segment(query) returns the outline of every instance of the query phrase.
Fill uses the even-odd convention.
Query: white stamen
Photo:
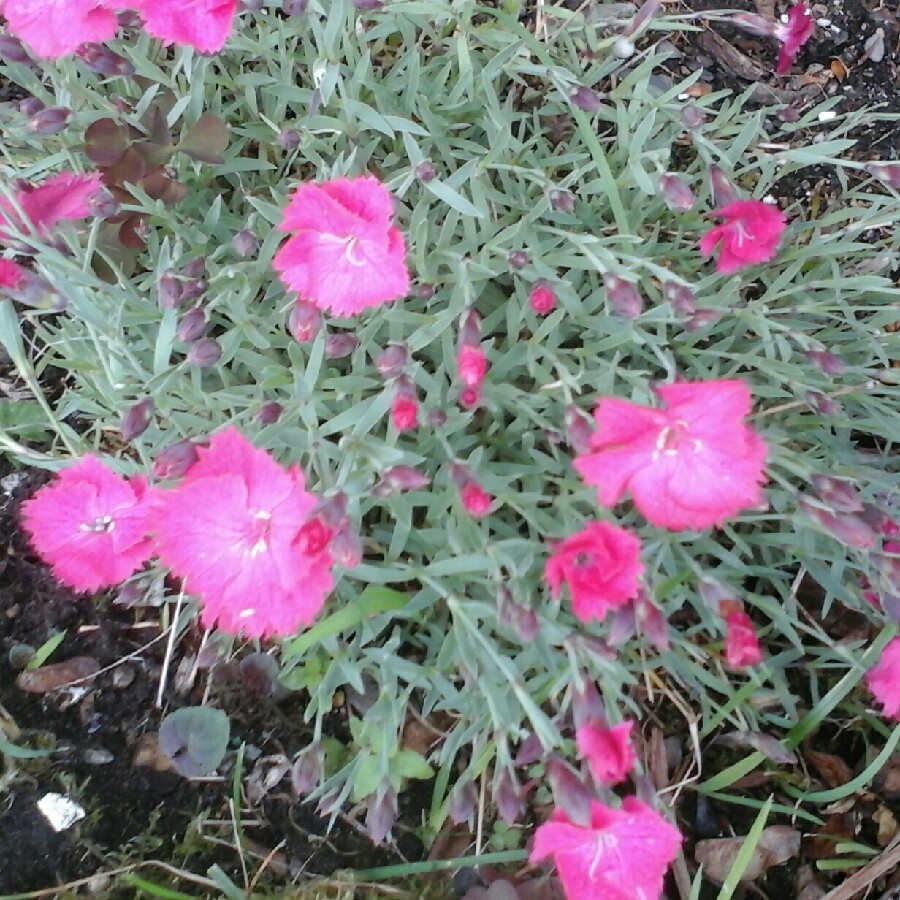
[[[238,617],[242,619],[246,619],[251,617],[256,614],[256,610],[253,608],[247,608],[240,612]]]

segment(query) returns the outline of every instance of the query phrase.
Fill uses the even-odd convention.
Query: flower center
[[[656,443],[656,448],[652,457],[653,461],[659,460],[660,455],[673,456],[686,450],[697,453],[703,448],[702,442],[690,436],[688,424],[682,420],[677,421],[665,427],[660,431]]]
[[[91,522],[82,522],[79,527],[82,532],[98,534],[111,533],[115,527],[115,523],[111,516],[107,516],[97,517]]]
[[[618,839],[615,834],[605,831],[601,831],[597,836],[597,844],[593,858],[589,869],[588,876],[591,881],[595,880],[599,868],[605,854],[610,850],[615,849],[618,845]]]
[[[733,234],[735,237],[737,246],[740,247],[746,242],[751,242],[755,240],[754,235],[746,229],[743,223],[739,220],[734,220],[731,224]]]
[[[341,236],[330,234],[323,234],[319,237],[322,242],[341,245],[344,247],[344,258],[350,267],[362,267],[366,265],[366,261],[364,257],[358,256],[356,252],[359,244],[359,239],[354,236]]]
[[[263,553],[267,552],[269,548],[269,544],[271,513],[264,511],[256,511],[251,514],[253,521],[248,536],[249,540],[253,542],[251,546],[244,551],[248,558],[253,559]]]

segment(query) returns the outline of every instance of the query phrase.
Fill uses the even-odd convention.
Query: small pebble
[[[113,670],[111,677],[111,682],[114,689],[123,689],[128,687],[134,682],[136,674],[133,666],[123,665]]]
[[[17,686],[22,690],[29,693],[43,694],[61,687],[71,682],[94,675],[100,670],[99,662],[91,657],[79,656],[59,663],[43,666],[33,671],[21,672],[16,679]]]
[[[67,829],[86,816],[85,810],[72,800],[65,796],[57,793],[48,793],[38,801],[37,806],[39,810],[47,820],[53,830],[58,833]]]
[[[104,748],[87,748],[82,755],[83,761],[89,765],[93,765],[97,766],[110,764],[114,759],[114,755],[109,751]]]
[[[818,120],[821,122],[826,122],[834,120],[837,116],[837,113],[833,110],[827,110],[819,113],[818,116]]]

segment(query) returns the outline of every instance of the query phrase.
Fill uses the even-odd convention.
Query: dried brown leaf
[[[799,853],[801,837],[799,831],[787,826],[776,825],[765,828],[745,870],[741,877],[741,881],[752,881],[774,866],[782,864]],[[724,882],[745,842],[747,837],[737,837],[705,840],[697,843],[694,852],[696,863],[704,865],[704,874],[708,879],[717,883]]]
[[[806,750],[804,754],[807,761],[813,768],[827,787],[832,788],[838,787],[848,783],[852,778],[852,771],[845,761],[833,754],[812,750]]]
[[[796,754],[784,747],[779,740],[772,736],[760,733],[747,731],[736,731],[719,737],[717,742],[731,747],[748,747],[761,753],[773,762],[786,765],[797,763]]]

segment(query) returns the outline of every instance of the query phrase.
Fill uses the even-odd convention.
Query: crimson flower
[[[809,40],[813,35],[815,27],[811,11],[804,0],[790,7],[787,24],[775,24],[775,36],[782,44],[779,54],[776,70],[776,75],[787,75],[800,50]]]
[[[749,266],[767,262],[775,257],[786,224],[784,214],[776,208],[759,200],[737,200],[721,208],[711,215],[724,220],[724,224],[713,227],[700,241],[699,246],[703,256],[710,257],[718,245],[720,250],[716,268],[720,274],[729,275]]]
[[[59,222],[85,218],[95,213],[90,201],[103,190],[99,174],[79,174],[68,172],[54,176],[38,186],[30,186],[17,190],[14,195],[16,203],[23,214],[25,222],[12,204],[0,194],[0,241],[9,241],[13,235],[3,229],[4,224],[11,225],[21,232],[34,232],[45,238]]]
[[[900,720],[900,638],[895,638],[884,648],[880,661],[866,674],[866,680],[869,688],[877,700],[883,707],[884,715],[893,719]]]
[[[489,365],[486,354],[480,345],[464,345],[459,348],[457,355],[457,365],[460,379],[468,388],[479,388],[485,380]]]
[[[580,756],[587,760],[595,781],[599,784],[610,786],[625,780],[636,764],[636,755],[631,739],[634,722],[627,721],[610,728],[605,728],[589,722],[576,729],[576,745]]]
[[[727,631],[725,645],[726,660],[729,667],[733,669],[741,669],[749,666],[758,665],[762,660],[762,651],[752,621],[745,611],[736,603],[729,601],[726,605],[733,608],[723,609],[723,616]]]
[[[546,281],[538,281],[533,286],[529,294],[529,302],[532,309],[538,315],[545,316],[552,312],[556,306],[557,298],[553,289]]]
[[[10,290],[15,290],[20,284],[25,275],[26,270],[21,266],[10,260],[0,259],[0,288],[4,288]]]

